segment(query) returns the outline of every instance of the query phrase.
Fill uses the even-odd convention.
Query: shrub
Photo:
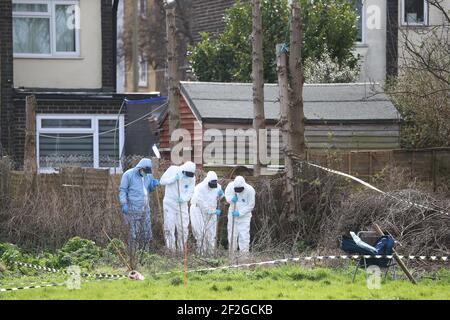
[[[102,252],[101,248],[96,245],[93,241],[85,239],[78,237],[74,237],[65,244],[62,249],[58,251],[58,258],[60,266],[65,267],[72,265],[76,265],[90,269],[100,260],[102,256]]]

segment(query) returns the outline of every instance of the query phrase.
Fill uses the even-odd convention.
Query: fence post
[[[37,104],[36,97],[33,95],[26,97],[26,134],[25,139],[24,162],[24,170],[29,173],[33,173],[37,172],[36,149],[36,110]]]
[[[351,174],[352,166],[352,155],[350,150],[348,153],[348,174],[352,175]]]
[[[437,187],[436,176],[436,151],[434,148],[432,151],[431,172],[432,176],[433,191],[436,192]]]

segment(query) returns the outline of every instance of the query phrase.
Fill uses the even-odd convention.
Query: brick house
[[[41,171],[52,171],[62,165],[101,168],[121,168],[119,157],[127,154],[126,140],[134,141],[142,132],[135,126],[125,130],[127,122],[137,119],[154,107],[162,104],[164,99],[156,95],[133,95],[125,96],[116,93],[116,28],[118,0],[39,0],[2,0],[0,4],[0,82],[1,88],[0,103],[1,147],[2,153],[12,156],[19,169],[23,162],[25,134],[25,98],[32,94],[36,96],[37,102],[36,129],[36,148],[38,159],[38,166]],[[139,107],[122,104],[125,99],[147,98],[147,102]]]

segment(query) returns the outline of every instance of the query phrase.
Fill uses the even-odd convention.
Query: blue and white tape
[[[61,273],[65,274],[76,275],[76,273],[61,269],[50,268],[33,264],[20,262],[14,262],[14,264],[16,264],[20,266],[31,268],[37,270],[55,273]],[[109,274],[104,273],[96,274],[84,273],[80,273],[81,278],[82,277],[88,277],[102,279],[125,279],[129,277],[127,275]]]
[[[447,215],[450,215],[448,212],[434,208],[429,207],[419,204],[410,201],[393,195],[381,190],[370,184],[358,178],[346,173],[331,169],[318,165],[309,162],[301,161],[305,163],[310,166],[315,167],[328,172],[339,175],[344,177],[349,178],[375,191],[393,199],[397,201],[405,203],[409,205],[414,206],[418,208],[436,212]]]
[[[241,264],[232,265],[219,267],[215,267],[192,270],[188,270],[187,273],[192,273],[214,271],[232,269],[246,268],[259,266],[270,265],[274,265],[292,262],[311,261],[338,260],[349,260],[372,259],[392,259],[395,257],[392,255],[329,255],[327,256],[309,256],[289,258],[266,261],[260,262]],[[415,256],[411,255],[407,256],[401,255],[397,255],[398,258],[402,260],[410,260],[436,262],[446,262],[450,261],[450,258],[447,256]],[[171,272],[158,273],[154,275],[167,275],[175,273],[181,273],[184,271],[173,271]]]

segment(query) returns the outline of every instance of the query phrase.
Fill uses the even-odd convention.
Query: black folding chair
[[[354,283],[357,272],[360,268],[364,268],[366,280],[368,279],[367,268],[370,266],[377,266],[381,269],[386,269],[384,277],[385,281],[387,278],[387,274],[392,267],[393,273],[393,279],[396,280],[396,265],[395,261],[393,257],[389,258],[367,258],[363,256],[356,263],[355,270],[353,274],[352,281]],[[380,237],[375,231],[361,231],[357,234],[361,239],[361,240],[372,246],[375,246]],[[362,255],[359,253],[355,252],[355,254]]]

